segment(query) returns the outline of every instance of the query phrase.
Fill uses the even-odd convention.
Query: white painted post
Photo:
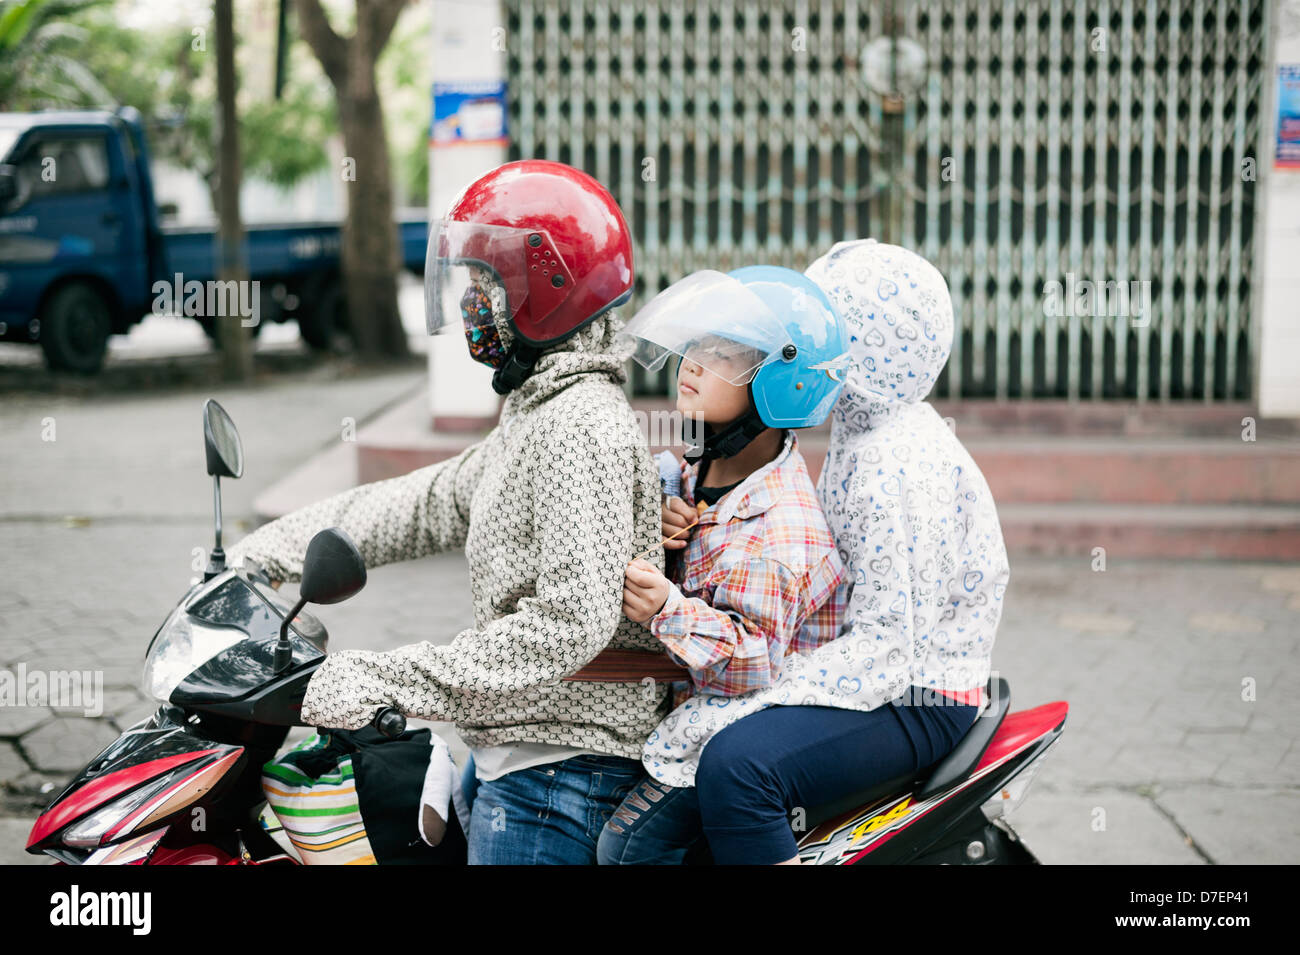
[[[459,0],[432,0],[432,71],[435,91],[442,84],[502,84],[506,77],[504,12],[499,2],[469,4]],[[428,356],[430,411],[434,430],[476,430],[488,425],[496,415],[501,401],[491,387],[492,369],[471,360],[464,335],[456,328],[431,338]],[[436,142],[431,130],[429,149],[429,220],[440,220],[453,200],[467,184],[506,160],[506,140]]]
[[[1278,169],[1273,166],[1277,139],[1277,93],[1279,64],[1300,64],[1300,0],[1280,0],[1272,11],[1275,17],[1272,29],[1275,45],[1265,78],[1268,108],[1262,125],[1266,137],[1259,167],[1264,194],[1260,231],[1263,262],[1260,274],[1257,399],[1261,416],[1300,416],[1300,296],[1300,273],[1295,264],[1300,261],[1300,169]]]

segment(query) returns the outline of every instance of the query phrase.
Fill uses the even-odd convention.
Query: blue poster
[[[1300,169],[1300,65],[1279,65],[1278,93],[1277,135],[1275,167],[1281,169]]]
[[[507,143],[506,108],[506,84],[504,80],[435,82],[433,86],[433,118],[430,135],[434,145],[450,145],[460,143]]]

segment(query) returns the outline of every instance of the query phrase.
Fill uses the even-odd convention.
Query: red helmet
[[[629,299],[634,279],[631,237],[623,215],[610,193],[587,173],[557,162],[532,159],[506,163],[473,182],[452,203],[444,219],[432,223],[426,262],[426,317],[430,333],[471,320],[463,305],[471,287],[489,307],[494,322],[506,324],[520,342],[511,348],[532,353],[529,368],[539,349],[567,339],[609,309]]]

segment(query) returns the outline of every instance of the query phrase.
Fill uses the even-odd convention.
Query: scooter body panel
[[[104,827],[101,839],[89,846],[82,840],[75,848],[91,851],[167,825],[176,815],[200,803],[209,803],[220,797],[223,782],[237,778],[245,761],[245,747],[206,739],[161,711],[129,730],[97,756],[50,805],[35,822],[28,843],[28,852],[39,852],[52,847],[68,848],[63,836],[79,823],[118,800],[123,800],[121,818]]]

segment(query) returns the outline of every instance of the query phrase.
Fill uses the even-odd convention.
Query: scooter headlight
[[[238,628],[207,625],[178,609],[163,626],[146,655],[142,676],[142,690],[161,702],[169,701],[172,693],[186,677],[217,655],[244,639],[247,635]]]
[[[209,793],[228,772],[239,764],[245,750],[239,748],[216,757],[199,753],[197,758],[166,772],[142,786],[112,800],[68,828],[61,837],[65,845],[86,848],[97,848],[107,841],[118,843],[138,829],[145,829],[174,817]]]
[[[88,848],[98,848],[106,833],[115,825],[192,773],[193,769],[189,766],[184,766],[161,777],[106,804],[69,828],[61,837],[63,843],[69,846]]]

